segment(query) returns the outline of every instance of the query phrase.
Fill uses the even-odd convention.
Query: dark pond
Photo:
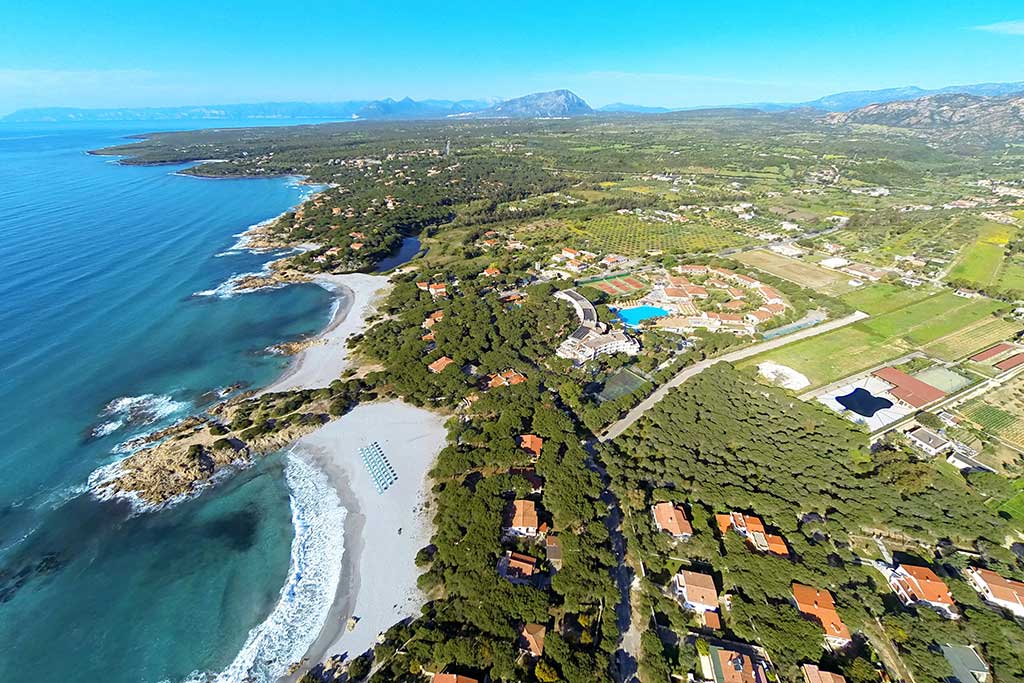
[[[421,250],[419,237],[411,236],[404,238],[399,248],[392,254],[378,262],[374,272],[384,272],[392,269],[404,264],[412,259]]]
[[[892,407],[893,403],[887,399],[875,396],[864,388],[858,387],[848,394],[836,398],[837,402],[847,409],[852,411],[864,417],[873,417],[878,411]]]

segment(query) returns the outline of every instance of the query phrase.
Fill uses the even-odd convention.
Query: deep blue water
[[[645,320],[666,316],[670,313],[665,309],[653,306],[637,306],[617,310],[616,315],[628,326],[635,327]]]
[[[213,400],[210,392],[239,382],[254,386],[273,380],[287,360],[264,353],[266,346],[320,329],[329,318],[330,295],[316,286],[306,285],[226,298],[204,295],[237,274],[259,270],[270,256],[228,251],[239,232],[296,204],[307,190],[292,179],[207,180],[175,175],[176,167],[126,167],[84,152],[160,126],[121,124],[0,126],[0,407],[0,681],[133,683],[183,680],[195,671],[219,672],[232,662],[250,631],[268,617],[289,574],[289,549],[295,534],[282,456],[270,458],[206,494],[167,511],[132,516],[127,504],[96,501],[84,491],[89,474],[121,457],[111,450],[133,434],[165,424]]]
[[[842,396],[836,397],[836,401],[845,408],[852,411],[857,414],[868,418],[872,417],[881,410],[889,408],[894,405],[891,401],[885,398],[875,396],[862,387],[858,387],[849,393]]]

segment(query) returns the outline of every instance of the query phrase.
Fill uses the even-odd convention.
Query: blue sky
[[[1024,5],[1018,0],[953,1],[929,0],[814,2],[731,1],[591,2],[377,1],[237,2],[216,0],[163,2],[54,0],[7,4],[0,12],[0,114],[26,106],[155,106],[292,100],[327,101],[389,97],[440,98],[510,97],[541,90],[569,87],[595,106],[617,101],[651,105],[688,106],[763,101],[800,101],[839,91],[913,85],[928,87],[990,81],[1024,81]]]

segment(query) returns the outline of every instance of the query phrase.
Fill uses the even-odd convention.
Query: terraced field
[[[1011,337],[1021,330],[1021,324],[993,316],[978,320],[974,323],[943,337],[937,339],[924,347],[924,351],[943,360],[954,360],[971,355],[1001,341]]]
[[[987,431],[1020,448],[1024,448],[1024,381],[1018,376],[1009,383],[968,402],[958,410],[961,414]]]

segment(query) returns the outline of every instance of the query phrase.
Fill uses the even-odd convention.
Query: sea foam
[[[135,427],[151,425],[180,412],[189,406],[186,402],[175,401],[170,395],[143,394],[138,396],[125,396],[110,401],[99,414],[105,420],[93,428],[91,434],[95,439],[107,436],[126,426]]]
[[[285,467],[285,478],[290,491],[290,506],[294,531],[288,577],[280,592],[278,601],[266,620],[251,630],[241,650],[230,665],[218,674],[194,672],[184,683],[270,683],[285,675],[292,664],[301,660],[315,640],[329,615],[342,570],[344,520],[347,513],[325,473],[289,451]]]

